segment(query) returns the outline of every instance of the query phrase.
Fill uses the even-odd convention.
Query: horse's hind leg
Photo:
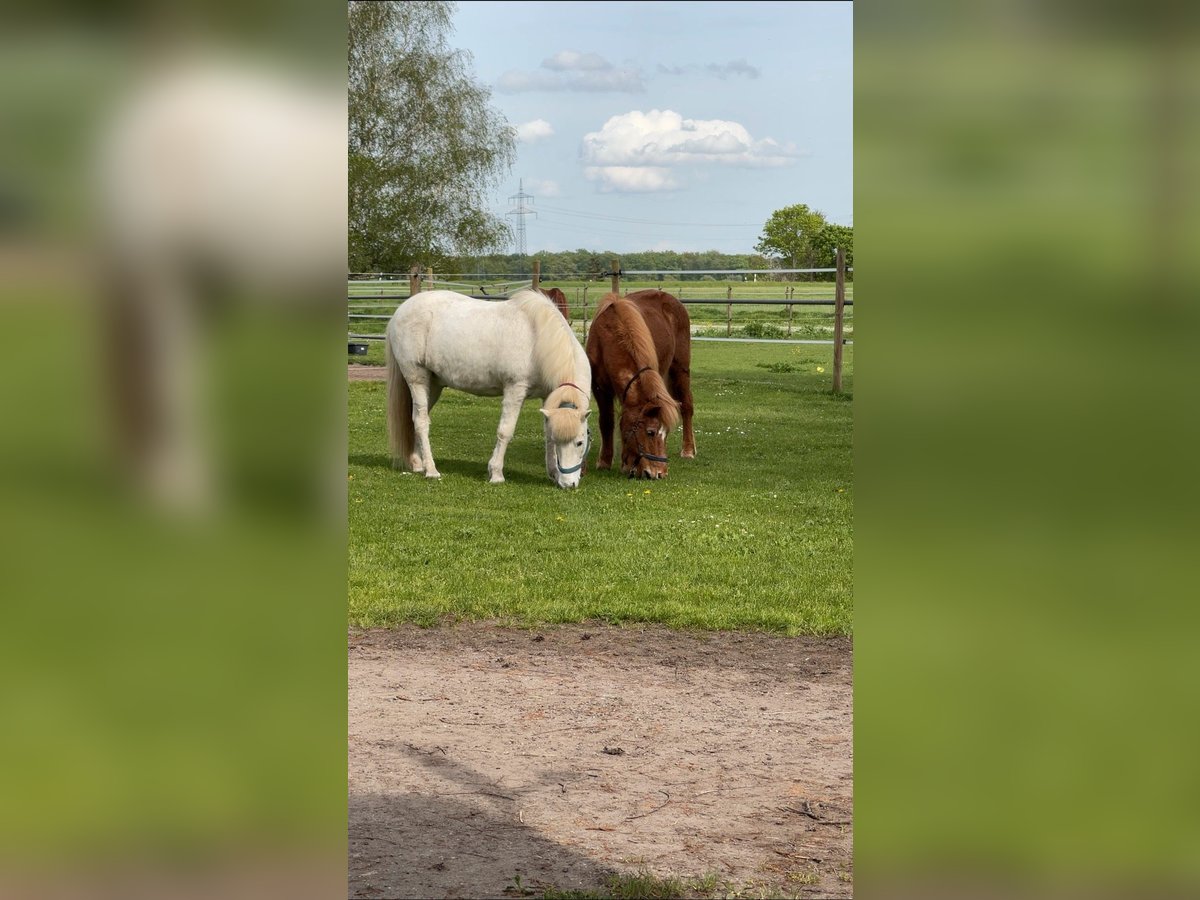
[[[214,504],[216,486],[207,437],[211,430],[203,415],[206,404],[203,336],[196,316],[195,299],[182,276],[129,271],[111,285],[108,309],[114,379],[115,421],[125,459],[138,484],[156,504],[180,513],[197,513]]]
[[[412,412],[416,441],[415,454],[420,457],[421,466],[427,478],[441,478],[433,459],[429,437],[431,396],[435,399],[440,390],[431,390],[429,383],[425,381],[411,380],[409,384],[412,395],[413,408]],[[414,471],[422,470],[414,466]]]
[[[421,439],[417,431],[416,446],[409,460],[409,467],[412,472],[419,474],[426,472],[426,466],[421,448]],[[427,385],[428,398],[427,413],[431,421],[432,410],[439,398],[444,386],[433,377]],[[429,446],[427,432],[424,439],[425,446]],[[414,427],[415,425],[415,413],[414,415]],[[434,475],[429,477],[438,477]]]
[[[690,372],[685,368],[675,366],[670,370],[671,386],[672,395],[680,402],[682,418],[682,445],[681,458],[694,458],[696,454],[695,438],[693,428],[693,418],[694,408],[693,399],[690,383]]]
[[[517,420],[528,389],[526,385],[517,383],[507,386],[503,392],[502,412],[497,434],[497,440],[494,451],[488,465],[490,483],[504,483],[503,469],[506,449],[514,434]]]

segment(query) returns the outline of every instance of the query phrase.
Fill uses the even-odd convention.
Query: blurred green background
[[[112,895],[234,894],[253,882],[255,896],[314,896],[344,890],[346,782],[345,555],[344,516],[321,492],[312,474],[344,440],[345,377],[337,353],[339,318],[287,328],[243,297],[234,297],[207,338],[213,394],[221,411],[212,436],[226,468],[228,495],[216,514],[194,518],[171,515],[133,498],[111,468],[99,365],[98,246],[104,236],[94,213],[94,170],[98,132],[149,64],[184,47],[229,55],[306,79],[344,80],[345,20],[341,6],[309,4],[81,4],[51,3],[5,10],[0,36],[0,455],[0,897],[99,892],[101,878]],[[330,471],[340,493],[345,472]]]
[[[989,3],[857,4],[855,57],[857,287],[871,302],[858,310],[856,454],[856,883],[864,896],[1124,894],[1192,893],[1200,880],[1200,771],[1197,760],[1194,545],[1196,541],[1196,310],[1197,30],[1194,4]]]

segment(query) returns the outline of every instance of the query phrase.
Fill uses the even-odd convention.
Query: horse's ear
[[[590,408],[584,411],[582,416],[581,421],[586,421],[590,415],[592,410]]]
[[[540,408],[540,411],[547,420],[549,420],[551,416],[551,411],[543,407],[544,408]]]
[[[660,419],[662,410],[660,406],[646,406],[643,411],[643,416],[650,418]]]

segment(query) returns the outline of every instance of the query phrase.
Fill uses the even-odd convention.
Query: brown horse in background
[[[592,369],[592,386],[599,408],[602,445],[597,465],[599,469],[611,468],[613,455],[614,397],[621,400],[620,430],[622,441],[621,471],[630,477],[663,478],[667,475],[666,436],[683,417],[683,458],[695,457],[695,440],[692,426],[693,404],[690,383],[690,319],[683,305],[676,297],[656,289],[633,292],[624,298],[609,293],[602,299],[588,335],[586,350]]]
[[[562,289],[553,288],[539,288],[540,292],[553,301],[555,305],[566,320],[570,323],[570,316],[566,297]]]

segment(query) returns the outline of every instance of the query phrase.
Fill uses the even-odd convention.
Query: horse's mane
[[[631,353],[638,368],[648,366],[657,371],[658,361],[653,339],[640,312],[632,302],[610,293],[603,298],[597,311],[597,317],[611,307],[609,315],[613,322],[615,336],[619,344]]]
[[[650,368],[640,376],[641,389],[648,405],[658,405],[661,409],[661,420],[667,431],[673,430],[680,421],[680,405],[670,394],[658,370],[658,360],[653,338],[639,310],[632,301],[611,293],[603,296],[596,313],[597,318],[611,308],[608,314],[614,325],[614,334],[618,343],[632,355],[634,363],[638,368]]]
[[[540,288],[539,291],[553,301],[556,307],[565,318],[569,319],[569,309],[566,296],[561,289],[554,287],[548,288]]]
[[[620,295],[611,292],[604,295],[599,302],[595,315],[597,317],[610,305],[617,300],[621,299]]]
[[[552,301],[543,294],[526,288],[515,293],[507,300],[522,311],[532,323],[535,336],[534,359],[546,382],[556,384],[572,381],[576,376],[576,349],[579,343],[573,331]]]

